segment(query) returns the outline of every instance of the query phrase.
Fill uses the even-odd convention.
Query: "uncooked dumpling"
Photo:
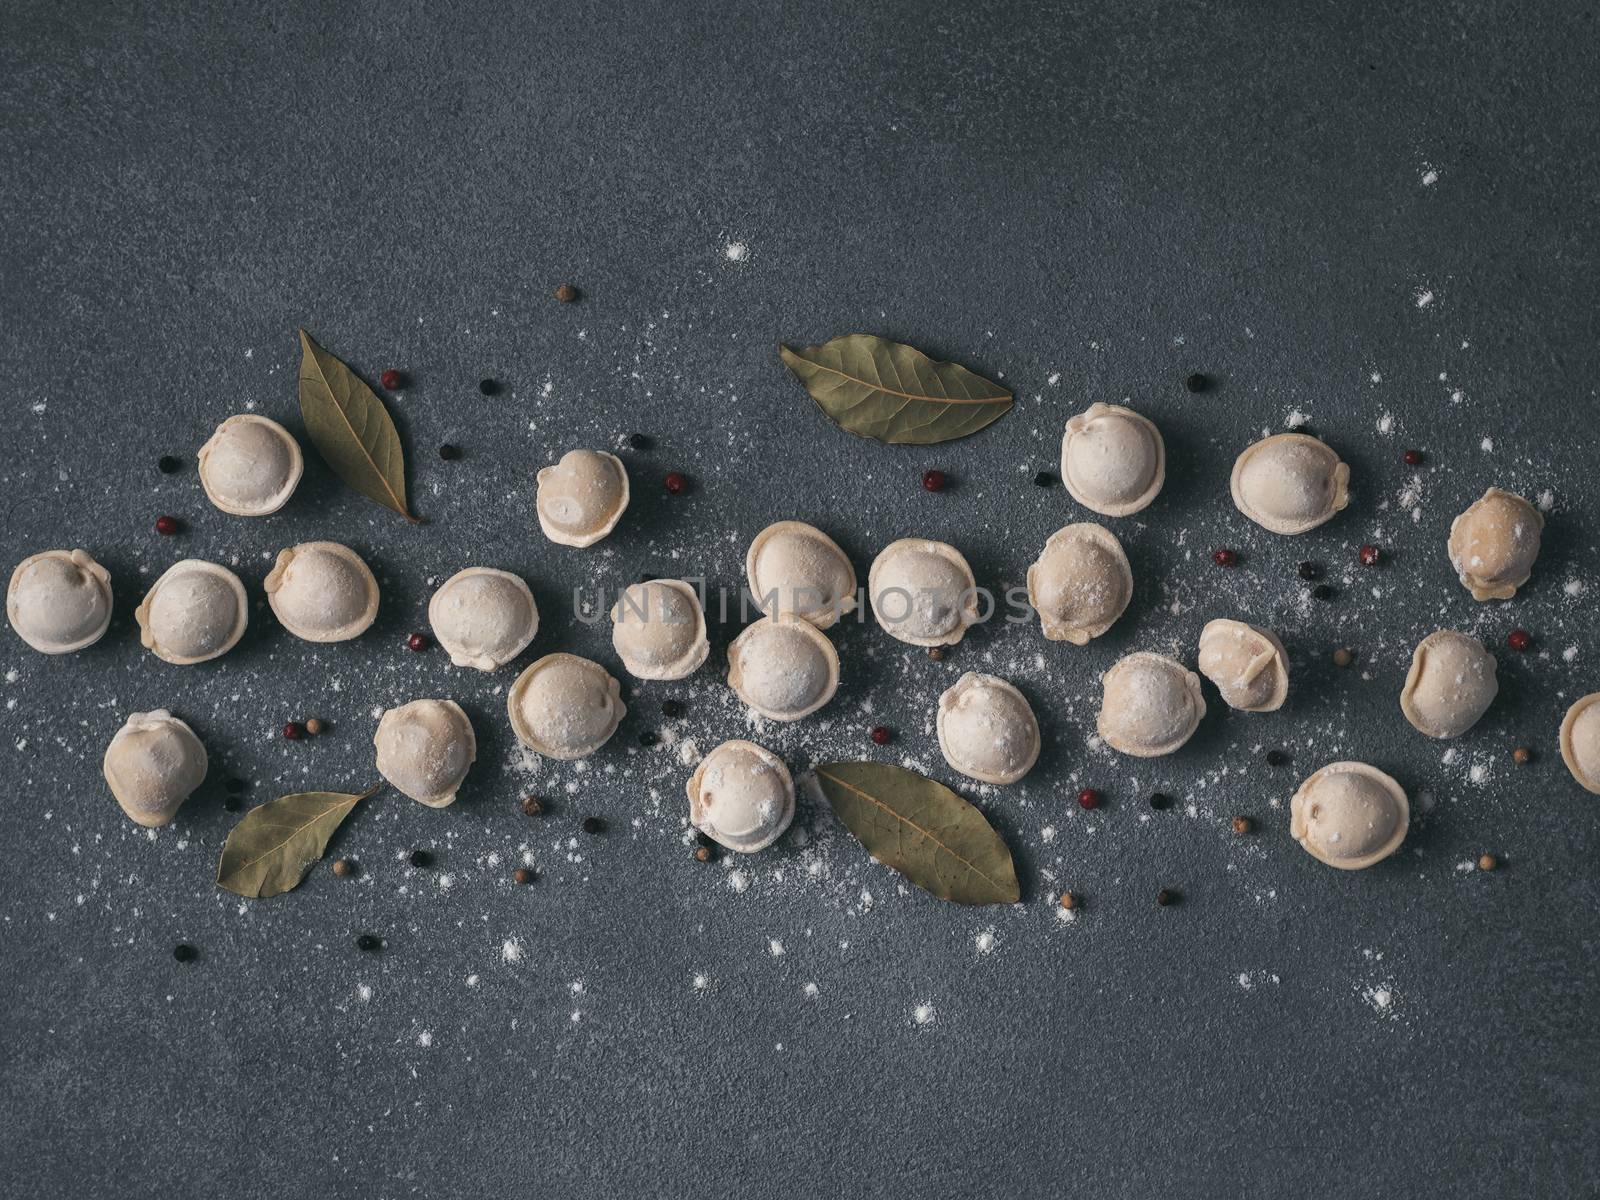
[[[1600,794],[1600,691],[1579,699],[1567,712],[1560,729],[1560,747],[1563,760],[1576,781],[1590,792]]]
[[[1218,619],[1209,622],[1203,629],[1199,641],[1199,669],[1217,688],[1227,704],[1242,711],[1267,712],[1280,708],[1286,699],[1288,688],[1288,660],[1281,641],[1270,631],[1236,620]]]
[[[1206,713],[1199,676],[1171,658],[1150,652],[1135,652],[1119,660],[1102,676],[1103,698],[1096,725],[1101,738],[1115,750],[1138,757],[1156,757],[1174,752],[1189,740]]]
[[[1119,541],[1110,531],[1095,523],[1076,523],[1052,533],[1038,559],[1030,567],[1026,578],[1029,601],[1039,617],[1044,634],[1049,640],[1064,640],[1080,646],[1106,632],[1125,610],[1131,597],[1133,581],[1129,563]]]
[[[1272,532],[1288,535],[1301,534],[1326,522],[1347,505],[1349,468],[1327,444],[1301,433],[1284,433],[1256,442],[1239,454],[1232,471],[1231,490],[1235,505],[1246,517]]]
[[[182,804],[204,781],[208,768],[207,752],[190,726],[164,709],[145,713],[133,713],[108,744],[103,761],[103,774],[116,800],[129,818],[144,827],[157,827],[169,824]]]
[[[248,603],[244,585],[230,569],[204,560],[189,559],[174,564],[153,584],[135,613],[143,645],[165,661],[185,666],[217,658],[237,644],[247,627]]]
[[[1497,694],[1496,660],[1479,641],[1452,630],[1439,630],[1427,636],[1417,645],[1400,697],[1400,705],[1408,721],[1421,732],[1433,738],[1454,738],[1466,732],[1482,716]]]
[[[466,713],[453,700],[419,699],[384,712],[375,733],[376,765],[380,774],[400,792],[430,807],[441,808],[452,803],[476,756],[475,734]]]
[[[514,659],[531,641],[538,631],[539,617],[535,600],[526,582],[516,574],[492,568],[472,567],[457,573],[440,586],[430,600],[428,610],[429,623],[438,642],[448,652],[454,664],[490,671]]]
[[[980,619],[975,577],[963,555],[947,543],[921,539],[904,539],[893,542],[879,553],[870,568],[868,587],[876,620],[884,630],[897,639],[917,646],[952,645],[961,640],[968,626]]]
[[[730,739],[712,750],[700,763],[687,784],[691,824],[724,847],[743,853],[755,853],[772,844],[789,827],[795,811],[795,789],[789,770],[779,757],[753,742]]]
[[[780,721],[795,721],[823,707],[836,693],[839,676],[839,660],[831,642],[812,625],[793,617],[780,620],[765,617],[748,626],[730,645],[728,683],[743,702],[763,716]]]
[[[992,675],[968,672],[940,696],[936,721],[937,737],[945,760],[953,769],[982,782],[1005,785],[1018,781],[1030,771],[1040,754],[1041,740],[1038,722],[1025,696],[1010,682]]]
[[[537,475],[536,511],[542,530],[551,541],[563,545],[582,548],[595,544],[612,532],[629,503],[629,481],[625,466],[617,456],[605,451],[575,450],[566,453],[557,464],[543,468]]]
[[[1409,802],[1403,789],[1390,775],[1362,762],[1345,761],[1327,764],[1304,781],[1291,799],[1291,834],[1312,857],[1339,869],[1363,869],[1391,855],[1405,839],[1409,820]]]
[[[1541,544],[1544,517],[1530,502],[1515,494],[1492,486],[1481,498],[1453,520],[1448,541],[1448,556],[1462,583],[1476,600],[1510,599],[1529,578]]]
[[[695,588],[680,580],[658,579],[628,586],[612,607],[613,645],[625,668],[638,679],[675,680],[689,676],[705,662],[709,652],[704,615]]]
[[[747,553],[746,572],[752,595],[768,617],[792,613],[823,629],[831,627],[842,615],[855,609],[857,584],[853,565],[840,547],[828,535],[804,522],[782,521],[768,526],[754,538]],[[768,605],[768,596],[774,595],[775,603]]]
[[[108,629],[112,610],[111,574],[82,549],[45,551],[26,558],[14,570],[7,593],[7,617],[13,629],[31,648],[47,654],[62,654],[82,649],[99,640]]]
[[[620,694],[620,683],[597,663],[569,653],[553,653],[534,662],[519,675],[508,696],[508,713],[513,730],[520,742],[547,757],[565,760],[582,759],[600,748],[614,733],[627,711]]]
[[[215,506],[226,513],[243,516],[262,516],[281,510],[294,491],[303,473],[303,456],[297,441],[283,426],[265,416],[242,414],[225,419],[198,453],[198,472],[206,495]]]
[[[1123,406],[1096,403],[1066,422],[1061,455],[1061,473],[1066,489],[1077,501],[1095,512],[1114,517],[1128,516],[1147,507],[1162,490],[1165,472],[1164,443],[1158,428],[1147,418]]]
[[[311,642],[328,643],[354,639],[371,626],[378,612],[379,594],[377,581],[363,560],[350,548],[333,542],[308,542],[281,551],[274,567],[263,583],[271,607],[281,624],[294,635]]]

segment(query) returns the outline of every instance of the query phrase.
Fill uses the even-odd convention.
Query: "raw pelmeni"
[[[7,617],[13,629],[30,647],[46,654],[64,654],[85,648],[102,638],[109,625],[113,606],[109,572],[82,549],[45,551],[28,557],[15,568],[7,592]]]
[[[789,827],[795,811],[795,788],[789,770],[779,757],[753,742],[730,739],[712,750],[700,763],[687,784],[691,824],[720,844],[737,852],[754,853],[772,844]]]
[[[1127,516],[1146,508],[1160,492],[1165,478],[1165,446],[1158,428],[1147,418],[1123,406],[1096,403],[1067,421],[1061,449],[1061,469],[1064,486],[1076,501],[1099,514],[1115,517]]]

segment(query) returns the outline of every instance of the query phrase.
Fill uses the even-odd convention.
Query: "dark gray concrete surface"
[[[45,548],[86,546],[114,572],[117,620],[92,650],[53,660],[1,636],[0,1191],[19,1197],[547,1196],[1596,1196],[1598,801],[1571,782],[1554,749],[1564,707],[1599,684],[1596,13],[1585,5],[495,5],[432,5],[6,4],[0,51],[0,341],[5,564]],[[1016,584],[1052,529],[1092,515],[1030,479],[1055,464],[1062,422],[1091,400],[1128,400],[1165,430],[1171,475],[1156,505],[1115,525],[1138,580],[1130,613],[1090,648],[1046,643],[1034,626],[986,626],[939,664],[864,624],[835,631],[846,682],[817,718],[752,733],[794,765],[865,755],[910,763],[954,784],[930,730],[936,695],[969,667],[1013,678],[1039,710],[1047,750],[1021,786],[968,787],[1015,848],[1025,901],[1014,909],[962,910],[905,889],[811,803],[773,851],[700,866],[686,844],[685,760],[751,728],[721,680],[730,626],[715,627],[711,663],[683,685],[629,684],[632,711],[615,740],[580,769],[522,756],[505,725],[504,688],[533,655],[567,648],[615,665],[606,629],[573,618],[570,590],[680,572],[736,587],[749,537],[772,519],[806,518],[835,533],[861,572],[889,539],[936,535],[963,548],[986,585]],[[297,325],[373,377],[394,364],[414,381],[391,405],[410,447],[418,529],[341,488],[314,454],[287,510],[252,522],[210,509],[192,470],[161,476],[158,455],[191,455],[223,417],[250,407],[297,431]],[[366,867],[356,883],[317,870],[295,894],[246,903],[213,887],[230,773],[250,781],[247,799],[371,782],[374,713],[417,696],[454,696],[476,723],[480,758],[456,806],[433,812],[388,791],[355,812],[335,844]],[[982,435],[938,448],[881,447],[833,429],[778,364],[776,343],[878,331],[1005,379],[1019,404]],[[1092,742],[1100,671],[1131,648],[1193,654],[1200,625],[1223,614],[1272,625],[1291,648],[1294,692],[1275,716],[1212,711],[1182,753],[1140,764]],[[1315,766],[1349,756],[1390,769],[1410,790],[1418,819],[1397,858],[1361,874],[1322,868],[1287,836],[1287,796]],[[519,665],[485,676],[403,648],[438,580],[472,563],[521,571],[535,586],[544,627]],[[1228,503],[1227,469],[1249,440],[1304,420],[1353,466],[1351,507],[1312,535],[1274,539]],[[140,649],[131,615],[146,585],[185,555],[236,563],[256,604],[244,643],[216,663],[177,669]],[[379,623],[356,643],[316,648],[276,627],[259,584],[279,547],[326,536],[364,553],[384,584]],[[99,777],[101,751],[128,712],[162,705],[191,720],[211,752],[212,777],[171,826],[150,836],[123,819]],[[1449,520],[1492,483],[1545,499],[1548,541],[1531,585],[1511,605],[1474,604],[1443,557]],[[1412,645],[1440,625],[1480,634],[1500,657],[1501,697],[1476,729],[1448,746],[1416,735],[1395,704]],[[612,446],[637,429],[634,505],[614,537],[585,553],[546,543],[532,516],[532,473],[569,447]],[[1302,558],[1326,563],[1339,598],[1311,604],[1294,572]],[[288,745],[278,726],[313,713],[334,723],[325,738]],[[1071,923],[1053,904],[1062,886],[1087,899]],[[668,468],[694,477],[686,497],[661,492]],[[553,802],[539,821],[517,811],[528,790]],[[541,880],[518,890],[508,873],[526,855]],[[1245,556],[1233,574],[1208,562],[1219,544]],[[932,465],[953,479],[937,497],[917,485]],[[1093,815],[1072,803],[1085,784],[1108,797]],[[171,541],[150,532],[160,512],[186,523]],[[1354,564],[1364,541],[1386,549],[1382,568]],[[1181,386],[1194,369],[1220,380],[1200,396]],[[1529,654],[1504,649],[1513,626],[1533,632]]]

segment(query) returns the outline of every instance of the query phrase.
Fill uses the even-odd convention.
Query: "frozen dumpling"
[[[557,652],[536,660],[519,675],[508,696],[508,713],[513,730],[520,742],[547,757],[565,760],[583,759],[608,742],[626,713],[618,681],[599,664],[575,655]]]
[[[490,672],[515,658],[531,641],[538,630],[539,616],[535,600],[526,582],[517,574],[486,567],[471,567],[456,574],[439,587],[430,600],[428,608],[429,623],[438,642],[450,656],[454,664]]]
[[[328,643],[354,639],[371,626],[378,612],[379,594],[377,581],[364,561],[350,548],[334,542],[307,542],[282,551],[263,584],[272,610],[282,625],[294,635],[311,642]]]
[[[1037,761],[1041,746],[1039,726],[1032,708],[1021,692],[1007,680],[991,675],[968,672],[939,697],[936,721],[937,736],[944,759],[956,771],[983,782],[1002,785],[1013,783],[1024,777]]]
[[[190,726],[164,709],[145,713],[133,713],[110,741],[103,759],[103,774],[113,795],[128,817],[143,827],[159,827],[170,823],[185,800],[203,783],[208,769],[208,753]]]
[[[1392,854],[1405,838],[1409,820],[1409,803],[1403,788],[1391,776],[1363,762],[1331,762],[1306,779],[1291,798],[1291,834],[1309,854],[1326,864],[1341,869],[1366,868]]]
[[[823,707],[837,691],[839,676],[839,659],[829,639],[808,622],[792,617],[779,620],[764,617],[747,627],[729,646],[728,684],[744,703],[761,715],[777,721],[795,721]]]
[[[1209,622],[1203,629],[1199,641],[1199,670],[1217,687],[1227,705],[1243,711],[1268,712],[1280,708],[1286,699],[1288,688],[1288,661],[1283,645],[1270,631],[1236,620],[1218,619]]]
[[[1106,632],[1125,610],[1131,597],[1133,581],[1129,562],[1117,537],[1100,525],[1078,522],[1052,533],[1038,559],[1030,566],[1027,576],[1028,600],[1039,617],[1045,638],[1082,645]]]
[[[566,453],[557,464],[543,468],[537,475],[536,509],[541,529],[552,542],[572,547],[587,547],[603,539],[614,529],[629,504],[629,481],[625,466],[617,456],[605,451],[575,450]]]
[[[198,453],[198,473],[207,498],[223,512],[243,516],[262,516],[281,510],[294,491],[303,474],[303,456],[297,441],[280,423],[256,414],[240,414],[225,419]]]
[[[678,680],[690,675],[703,664],[709,653],[705,619],[696,590],[689,584],[679,580],[659,579],[628,586],[611,609],[613,646],[626,669],[637,678],[652,680]]]
[[[1066,422],[1061,455],[1061,473],[1065,487],[1075,500],[1099,514],[1115,517],[1127,516],[1146,508],[1162,490],[1165,473],[1164,443],[1158,428],[1149,419],[1123,406],[1095,403]]]
[[[898,640],[920,646],[951,645],[960,641],[969,625],[978,622],[980,610],[975,577],[962,553],[946,543],[922,539],[901,539],[884,548],[870,566],[868,587],[876,620],[883,629]]]
[[[1115,750],[1138,757],[1156,757],[1174,752],[1188,741],[1204,716],[1205,708],[1199,677],[1171,658],[1148,652],[1135,652],[1119,660],[1102,676],[1103,698],[1096,725],[1101,738]]]
[[[1516,494],[1493,487],[1452,522],[1448,543],[1448,556],[1462,583],[1476,600],[1510,599],[1529,578],[1540,549],[1544,518],[1537,508]]]
[[[1266,438],[1247,447],[1237,458],[1231,474],[1231,493],[1237,509],[1251,520],[1274,533],[1291,535],[1303,533],[1328,521],[1347,505],[1349,469],[1332,449],[1314,437],[1298,433],[1285,433]]]
[[[1452,630],[1439,630],[1427,636],[1417,645],[1400,697],[1400,706],[1408,721],[1421,732],[1433,738],[1454,738],[1466,732],[1485,712],[1497,694],[1496,660],[1480,641]]]
[[[795,787],[789,771],[781,758],[753,742],[732,739],[721,744],[703,758],[687,784],[691,824],[724,847],[743,853],[755,853],[772,844],[790,826],[795,810]]]
[[[14,570],[7,593],[7,617],[13,629],[31,648],[47,654],[62,654],[82,649],[99,640],[108,629],[112,611],[111,575],[84,550],[47,550],[24,559]]]
[[[1600,691],[1583,697],[1573,704],[1566,714],[1560,729],[1560,749],[1563,760],[1576,781],[1590,792],[1600,794]]]
[[[746,560],[747,579],[752,594],[766,615],[776,617],[790,612],[823,629],[831,627],[842,615],[856,608],[856,574],[848,557],[829,535],[800,521],[780,521],[761,531],[750,544]]]
[[[430,807],[441,808],[452,803],[477,754],[474,730],[464,710],[452,700],[419,699],[384,712],[375,733],[376,765],[381,775],[400,792]]]
[[[189,559],[174,564],[152,586],[135,613],[143,645],[164,661],[185,666],[217,658],[237,644],[245,631],[248,619],[248,601],[243,583],[229,568],[203,560]]]

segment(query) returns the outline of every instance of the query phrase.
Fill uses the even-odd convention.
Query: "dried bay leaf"
[[[974,806],[950,789],[911,770],[883,762],[842,762],[819,765],[815,770],[822,790],[839,819],[877,860],[905,875],[910,881],[939,898],[972,905],[1014,903],[1020,899],[1020,889],[1010,851],[997,832]]]
[[[1013,402],[1011,392],[957,364],[932,360],[912,347],[867,334],[849,334],[820,345],[794,349],[780,344],[780,357],[830,419],[851,433],[889,443],[931,444],[959,438],[984,428],[1008,411]]]
[[[308,436],[333,471],[350,487],[415,524],[420,522],[407,507],[404,456],[398,432],[381,399],[343,362],[319,345],[304,329],[299,330],[303,356],[299,374],[299,400]]]
[[[312,792],[287,795],[252,808],[228,835],[218,867],[217,884],[224,889],[249,898],[269,897],[291,890],[302,881],[310,867],[323,856],[331,836],[358,803],[376,793],[377,785],[360,794]]]

